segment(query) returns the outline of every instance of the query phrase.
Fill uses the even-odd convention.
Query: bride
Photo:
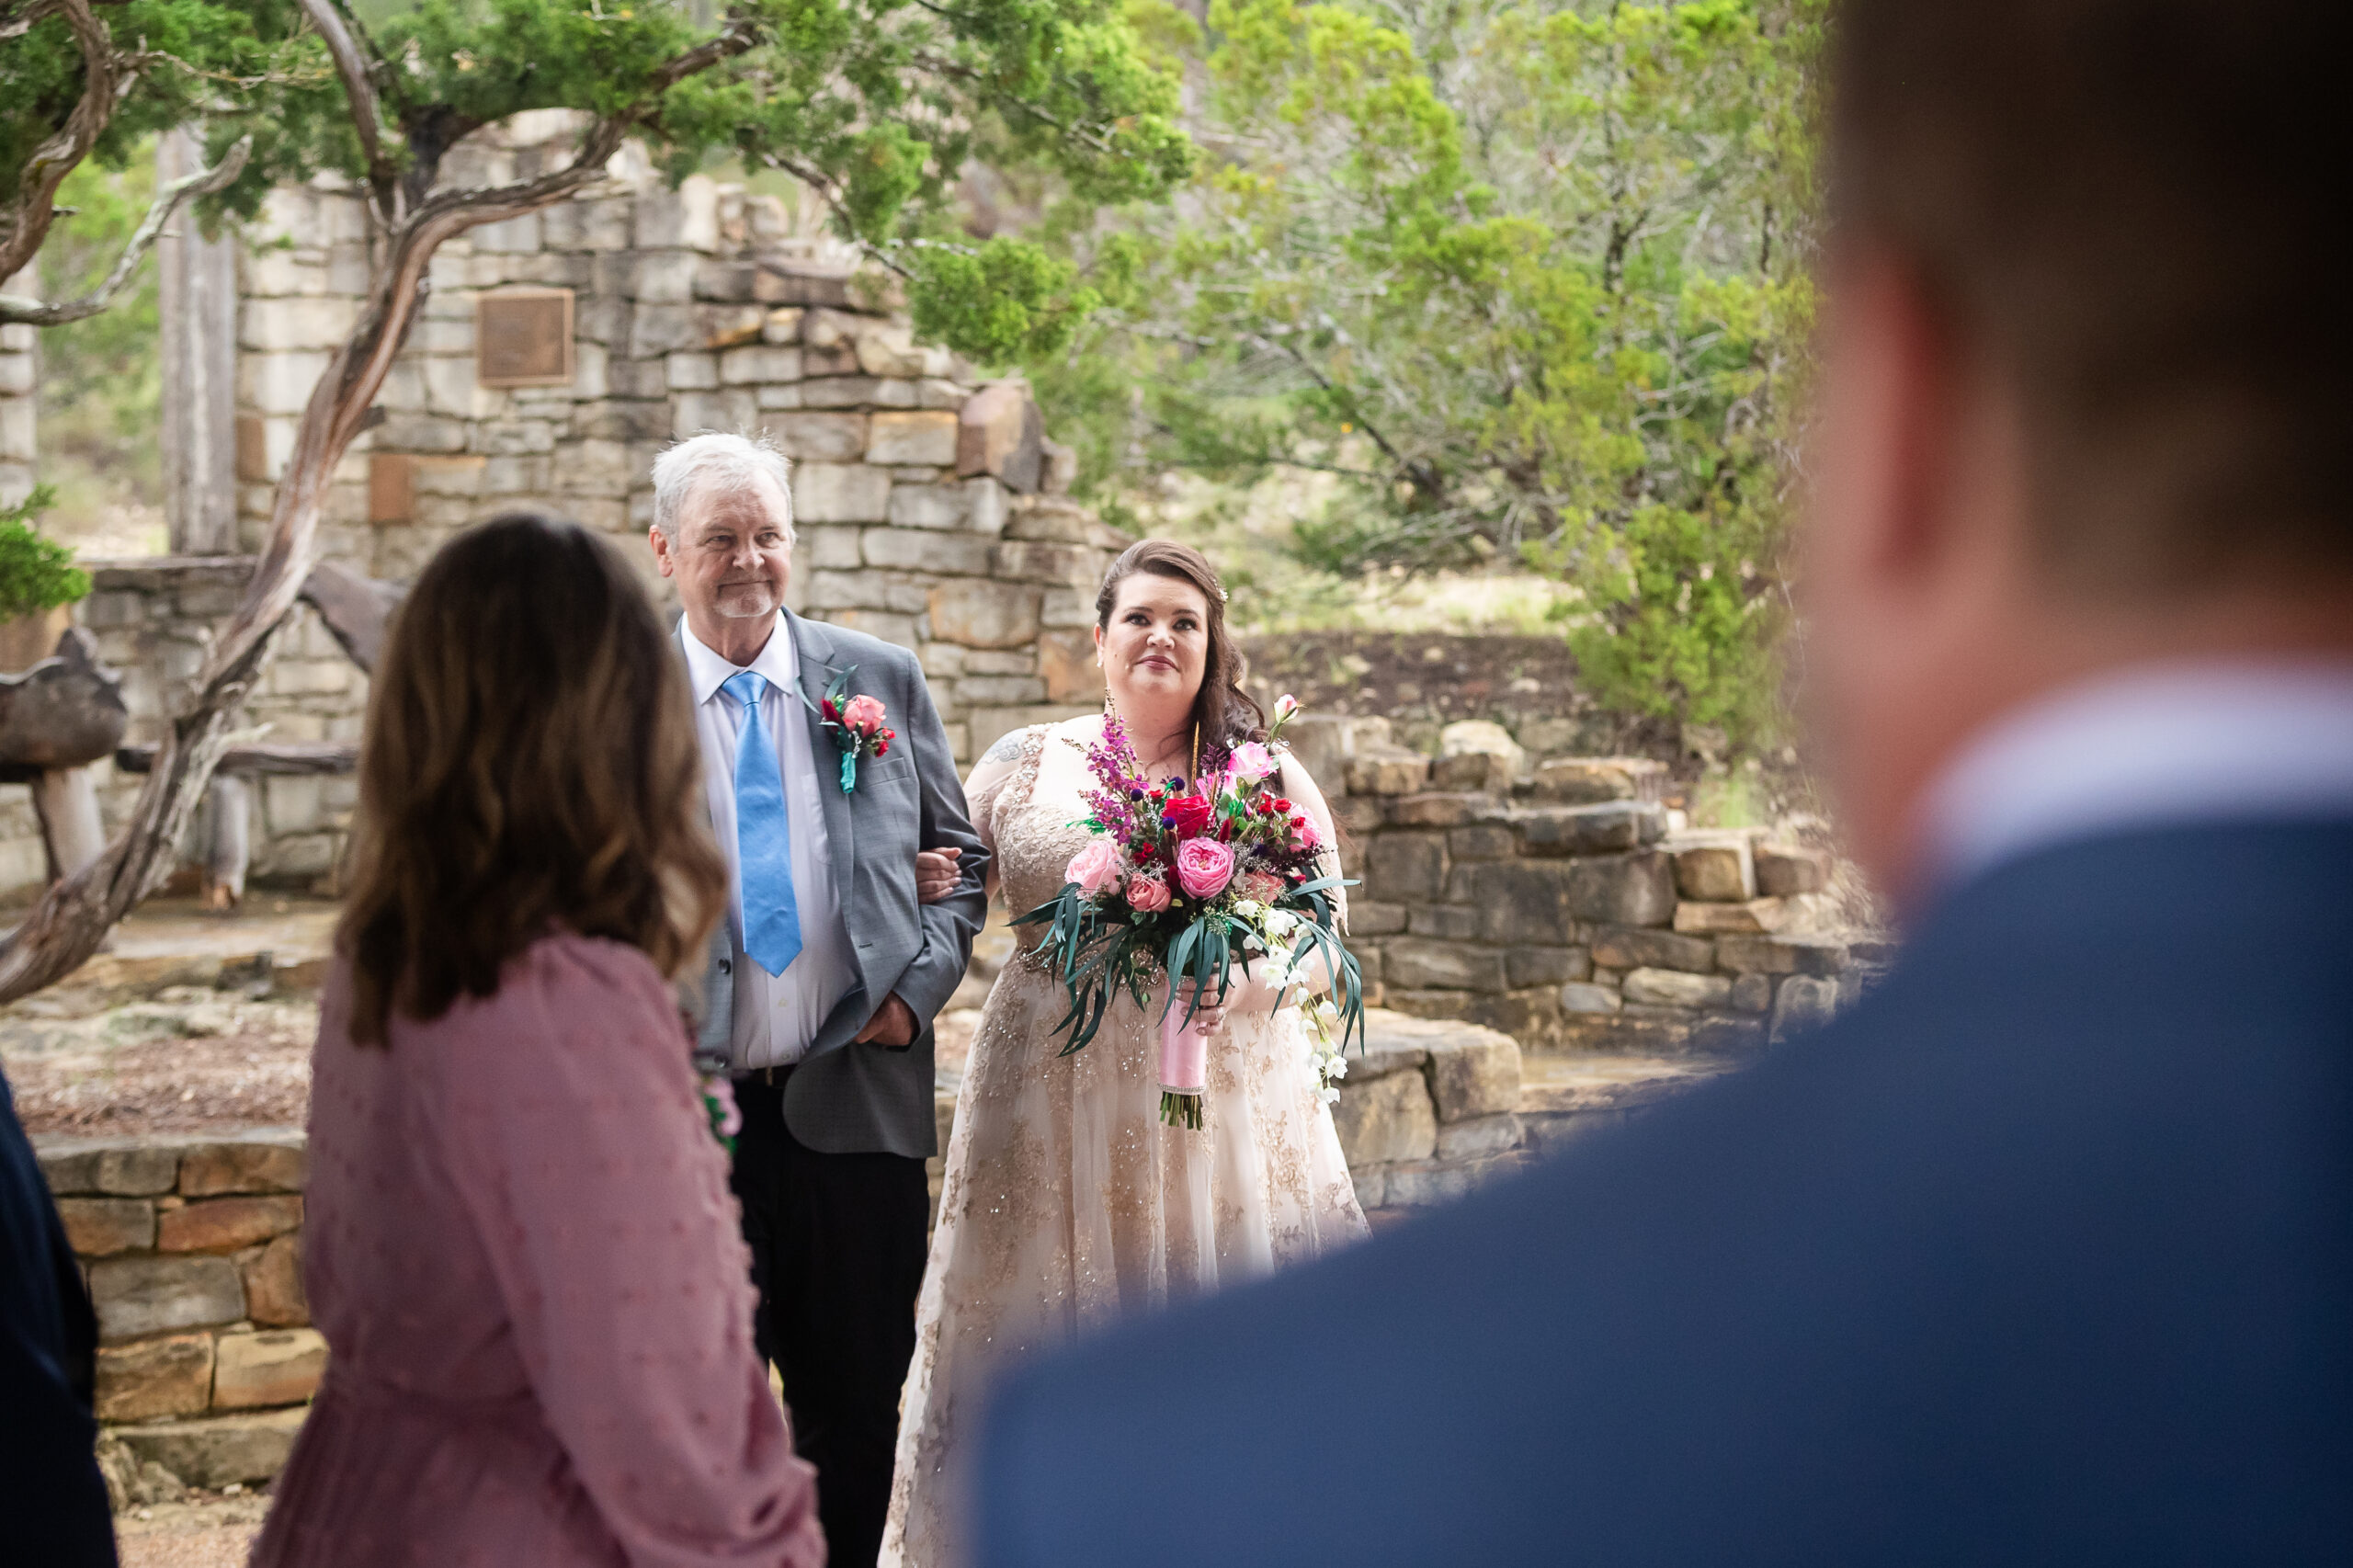
[[[1066,1058],[1055,1030],[1069,1007],[1065,986],[1027,950],[1040,933],[1032,931],[996,980],[975,1034],[948,1152],[938,1223],[919,1302],[917,1347],[905,1392],[883,1563],[931,1568],[959,1558],[949,1466],[983,1385],[1006,1363],[1130,1315],[1311,1258],[1367,1233],[1294,999],[1237,974],[1222,1008],[1203,1009],[1211,1028],[1203,1131],[1161,1125],[1155,1017],[1121,995],[1090,1044]],[[1183,545],[1151,540],[1129,549],[1108,568],[1098,594],[1096,643],[1111,701],[1149,778],[1191,777],[1218,767],[1230,746],[1263,735],[1260,710],[1241,687],[1242,661],[1223,625],[1223,594],[1206,558]],[[1091,717],[1013,733],[983,756],[965,786],[973,821],[992,853],[989,874],[1018,914],[1059,893],[1069,859],[1088,842],[1085,747],[1100,739],[1103,721]],[[1334,842],[1330,814],[1313,781],[1286,753],[1278,788],[1312,814],[1326,846]]]

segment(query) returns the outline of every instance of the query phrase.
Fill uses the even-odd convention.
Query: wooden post
[[[97,858],[107,846],[92,770],[88,766],[44,769],[35,775],[29,786],[43,835],[52,881],[73,877]]]
[[[165,509],[171,553],[188,555],[233,554],[236,547],[235,393],[237,306],[235,241],[228,234],[207,241],[192,210],[183,207],[157,244],[162,354],[162,434]],[[185,126],[161,136],[156,152],[158,183],[197,172],[204,166],[203,147]]]
[[[216,772],[210,790],[212,807],[203,905],[215,910],[233,910],[241,903],[250,858],[250,788],[244,778]]]

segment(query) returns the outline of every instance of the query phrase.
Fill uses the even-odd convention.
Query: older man
[[[699,1050],[730,1069],[743,1117],[733,1175],[760,1297],[756,1339],[781,1375],[800,1450],[819,1471],[820,1513],[835,1563],[874,1562],[887,1509],[900,1391],[914,1350],[914,1310],[926,1257],[926,1157],[936,1152],[932,1019],[960,983],[984,912],[981,846],[969,824],[947,740],[914,656],[873,637],[806,620],[783,608],[793,540],[788,461],[770,445],[734,435],[705,434],[672,446],[655,461],[653,551],[685,608],[677,632],[697,707],[711,824],[734,875],[733,914],[715,938]],[[820,716],[826,696],[878,698],[897,737],[887,752],[842,767],[843,732]],[[961,850],[961,876],[947,898],[918,903],[917,850]]]
[[[1328,1264],[1118,1336],[1015,1379],[983,1440],[983,1568],[1299,1565],[2341,1562],[2353,1539],[2353,497],[2347,469],[2353,302],[2341,279],[2343,7],[2326,0],[1855,0],[1838,7],[1824,400],[1806,585],[1822,736],[1855,845],[1908,914],[1908,949],[1894,975],[1836,1022],[1751,1071],[1581,1145],[1544,1170]]]

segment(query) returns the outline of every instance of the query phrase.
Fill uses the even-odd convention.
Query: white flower
[[[1345,1078],[1347,1070],[1345,1059],[1335,1054],[1324,1066],[1325,1076],[1335,1079]]]
[[[1340,1093],[1338,1089],[1327,1086],[1320,1090],[1320,1098],[1324,1105],[1332,1105],[1336,1103],[1340,1097]]]

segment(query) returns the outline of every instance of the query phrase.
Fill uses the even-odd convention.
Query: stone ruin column
[[[237,284],[235,241],[229,233],[206,240],[192,212],[184,208],[157,244],[162,356],[162,446],[170,552],[176,555],[231,554],[236,549],[235,412]],[[156,154],[158,184],[194,173],[203,165],[201,145],[186,127],[161,137]]]

